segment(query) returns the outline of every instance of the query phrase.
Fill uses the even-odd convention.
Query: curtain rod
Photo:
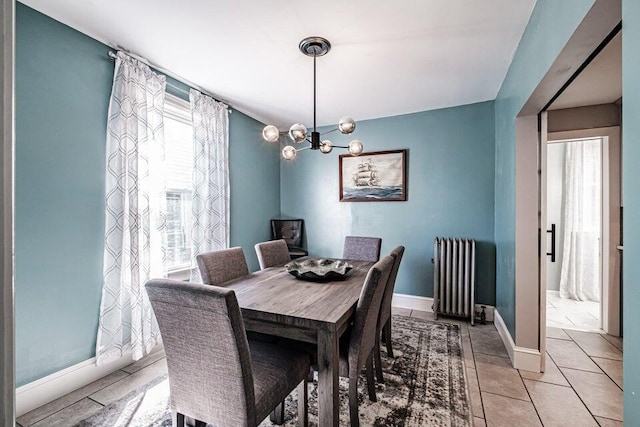
[[[144,63],[158,71],[194,89],[195,89],[219,102],[221,102],[227,106],[229,113],[232,113],[232,106],[228,103],[224,101],[219,99],[207,92],[201,89],[201,88],[185,79],[181,78],[166,70],[151,64],[145,59],[134,54],[129,53],[125,51],[121,51],[125,54],[139,60]],[[189,91],[167,81],[166,84],[171,87],[178,91],[188,95]],[[108,51],[108,56],[110,60],[114,60],[117,58],[117,54],[112,51]]]

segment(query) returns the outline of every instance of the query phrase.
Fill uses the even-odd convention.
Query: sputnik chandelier
[[[333,145],[331,141],[327,139],[321,141],[321,137],[320,133],[316,131],[316,59],[328,53],[331,48],[331,44],[327,39],[320,37],[308,37],[299,42],[299,48],[302,53],[313,58],[314,62],[313,85],[313,130],[311,133],[311,139],[307,138],[308,132],[307,128],[301,123],[293,124],[290,128],[288,134],[295,144],[299,144],[306,140],[310,145],[306,147],[297,149],[291,145],[286,145],[282,151],[283,159],[292,160],[296,157],[298,151],[307,149],[318,150],[325,154],[330,153],[334,147],[339,148],[346,148],[352,155],[356,156],[363,152],[364,148],[362,142],[356,139],[350,142],[348,146],[339,146]],[[338,128],[327,132],[328,133],[338,130],[343,134],[350,134],[356,129],[356,122],[350,117],[345,116],[340,119],[338,124]],[[262,135],[265,141],[270,142],[278,142],[280,135],[280,131],[275,125],[268,125],[262,130]]]

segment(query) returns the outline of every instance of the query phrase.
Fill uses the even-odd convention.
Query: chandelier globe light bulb
[[[329,140],[323,140],[321,143],[320,147],[320,151],[325,154],[327,154],[331,152],[333,148],[332,142]]]
[[[268,125],[266,126],[265,126],[262,132],[263,139],[268,142],[273,143],[278,141],[279,139],[279,131],[277,127],[273,125]]]
[[[307,136],[307,129],[304,125],[300,123],[295,123],[297,124],[292,125],[289,131],[289,135],[292,140],[296,143],[299,143],[305,140]]]
[[[362,153],[364,148],[362,142],[356,139],[356,140],[351,141],[348,146],[348,150],[352,155],[356,156]]]
[[[346,134],[350,134],[355,130],[356,126],[356,124],[353,118],[347,116],[343,116],[340,120],[338,124],[338,128],[341,133]]]
[[[283,158],[287,160],[294,160],[297,154],[297,150],[292,146],[288,145],[287,147],[286,145],[282,151]]]

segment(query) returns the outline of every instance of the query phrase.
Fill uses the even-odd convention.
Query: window
[[[167,210],[166,216],[167,251],[166,256],[167,268],[169,272],[190,268],[191,261],[192,187],[193,147],[193,135],[191,115],[189,103],[166,93],[164,111],[165,147],[165,177]]]

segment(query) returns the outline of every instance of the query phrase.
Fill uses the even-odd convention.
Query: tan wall
[[[548,128],[549,132],[557,132],[619,126],[621,125],[621,108],[617,103],[599,105],[548,111]]]

